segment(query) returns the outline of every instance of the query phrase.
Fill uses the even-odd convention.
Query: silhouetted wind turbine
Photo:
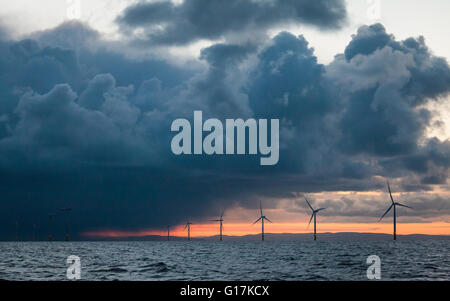
[[[167,240],[170,241],[170,225],[168,225],[167,228]]]
[[[378,221],[379,222],[384,218],[389,211],[393,208],[393,239],[395,240],[397,239],[396,230],[396,217],[397,219],[396,212],[396,206],[404,207],[407,208],[412,209],[414,208],[398,203],[394,202],[391,191],[389,182],[387,182],[389,194],[390,194],[391,204],[391,205]]]
[[[312,214],[309,223],[308,222],[308,227],[309,227],[313,218],[314,218],[314,240],[317,240],[316,223],[316,219],[317,213],[321,211],[326,209],[327,208],[322,208],[315,210],[311,205],[305,196],[305,199],[308,205],[312,211]]]
[[[259,222],[260,220],[262,224],[262,234],[261,232],[262,237],[262,241],[264,241],[264,222],[265,220],[271,223],[272,223],[267,217],[263,215],[262,204],[261,200],[260,203],[260,218],[256,220],[253,224],[253,225]]]
[[[65,207],[67,208],[61,208],[60,210],[65,212],[66,214],[65,231],[66,232],[65,237],[65,241],[69,241],[69,233],[68,228],[69,218],[69,214],[72,209],[69,207]]]
[[[223,239],[223,220],[224,222],[223,218],[224,212],[221,213],[223,214],[221,214],[219,219],[215,220],[210,220],[212,221],[221,223],[220,224],[220,241],[224,240]]]
[[[57,215],[55,214],[48,214],[49,222],[49,234],[48,241],[52,242],[51,241],[53,240],[52,233],[52,219]]]
[[[186,229],[187,227],[188,231],[188,241],[190,241],[190,226],[193,224],[191,222],[187,221],[185,228]]]

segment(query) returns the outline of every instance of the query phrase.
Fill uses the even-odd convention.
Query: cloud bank
[[[431,126],[432,112],[425,107],[427,103],[444,101],[450,90],[450,69],[446,60],[433,55],[422,36],[399,41],[380,24],[361,27],[344,50],[328,65],[319,64],[313,50],[304,37],[282,32],[261,44],[223,42],[203,49],[199,58],[205,64],[202,69],[176,66],[168,60],[153,58],[134,59],[126,54],[108,48],[98,33],[80,23],[66,23],[54,29],[34,34],[30,39],[16,41],[0,40],[0,156],[1,202],[0,237],[13,238],[15,219],[20,220],[24,229],[39,222],[44,232],[47,214],[67,204],[74,208],[71,226],[73,233],[105,228],[133,229],[156,228],[183,222],[188,218],[200,220],[236,204],[252,209],[262,197],[273,208],[282,197],[295,200],[303,193],[334,191],[370,191],[384,188],[382,177],[396,178],[396,191],[421,191],[447,182],[450,164],[450,142],[426,137],[426,130]],[[195,24],[189,24],[186,36],[180,38],[171,33],[180,31],[178,27],[199,19],[188,14],[200,1],[186,1],[181,6],[165,2],[152,4],[141,3],[126,10],[120,20],[130,26],[145,26],[165,20],[162,16],[174,16],[165,30],[149,37],[160,43],[178,44],[203,38],[214,39],[240,26],[249,28],[274,26],[286,17],[322,27],[336,26],[343,17],[341,1],[319,1],[310,8],[325,14],[309,17],[301,15],[307,4],[302,1],[283,2],[279,12],[267,20],[262,17],[272,2],[234,1],[208,1],[210,7],[242,11],[242,16],[230,20],[229,26],[219,27],[220,20],[211,15],[211,31],[195,31]],[[193,110],[203,110],[205,118],[280,118],[280,163],[272,167],[260,167],[257,157],[176,157],[170,150],[170,123],[177,118],[192,118]],[[436,217],[448,213],[448,200],[442,197],[424,198],[414,201],[422,209],[412,214]],[[336,200],[327,215],[346,218],[345,200]],[[349,215],[378,215],[376,211],[362,208]],[[255,7],[251,14],[241,7]],[[321,6],[330,8],[323,13]]]
[[[161,1],[155,2],[141,1],[127,8],[119,18],[118,22],[126,32],[134,32],[139,29],[138,39],[145,44],[154,45],[184,45],[200,40],[216,40],[237,32],[242,35],[245,31],[248,35],[255,35],[255,32],[264,31],[281,25],[301,23],[324,29],[335,29],[345,22],[347,15],[345,4],[343,0],[319,0],[315,1],[295,0],[273,0],[269,1],[235,0],[224,1],[218,0],[187,0],[178,5],[170,1]]]

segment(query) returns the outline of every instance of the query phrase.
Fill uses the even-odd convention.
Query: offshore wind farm
[[[192,236],[195,224],[188,218],[183,229],[186,233],[186,237],[173,235],[170,230],[175,227],[168,225],[166,237],[155,235],[137,237],[95,238],[90,241],[69,241],[69,214],[74,209],[68,206],[60,209],[63,213],[64,241],[53,241],[53,221],[57,215],[52,213],[48,215],[50,230],[47,242],[0,242],[0,280],[64,280],[64,255],[71,253],[83,258],[83,280],[179,280],[185,281],[200,280],[241,280],[245,281],[272,280],[306,281],[315,280],[366,280],[366,268],[364,264],[367,256],[374,253],[383,259],[383,280],[450,280],[450,262],[447,255],[450,251],[450,236],[428,235],[397,235],[397,206],[413,209],[394,200],[389,182],[387,182],[387,190],[391,205],[378,221],[379,223],[392,209],[394,226],[393,241],[390,234],[370,233],[336,233],[322,232],[319,240],[317,234],[317,214],[327,208],[315,208],[305,195],[306,208],[312,211],[307,227],[314,221],[312,237],[310,233],[268,233],[264,223],[274,224],[264,213],[262,201],[259,202],[258,218],[252,225],[261,223],[261,233],[241,236],[226,235],[223,225],[225,212],[221,211],[220,217],[209,221],[219,224],[219,233],[215,236]],[[21,264],[25,267],[19,272],[10,268]],[[47,253],[45,260],[35,254]],[[25,262],[17,262],[18,258],[27,258]],[[122,253],[118,261],[117,253]]]
[[[57,214],[53,213],[48,214],[49,230],[48,241],[35,241],[37,228],[33,227],[33,241],[0,242],[0,280],[64,280],[64,256],[68,253],[83,257],[83,280],[292,280],[364,280],[366,269],[365,260],[368,255],[375,254],[383,259],[383,280],[450,280],[450,263],[446,255],[450,250],[450,235],[403,235],[397,232],[397,207],[411,208],[395,200],[388,181],[386,193],[391,205],[377,222],[381,222],[392,210],[394,225],[393,237],[390,233],[336,232],[319,231],[317,215],[327,209],[318,205],[308,196],[304,195],[305,212],[312,214],[303,224],[308,228],[313,222],[313,229],[302,233],[270,233],[270,227],[281,221],[268,219],[261,200],[255,212],[258,217],[249,227],[261,223],[260,233],[235,236],[227,233],[224,224],[226,216],[223,210],[217,218],[208,220],[218,227],[218,234],[211,236],[195,235],[197,229],[202,225],[201,221],[186,219],[186,223],[181,228],[185,235],[180,236],[176,225],[168,225],[166,234],[156,235],[105,237],[85,237],[84,241],[69,241],[70,225],[69,213],[76,213],[77,208],[67,206],[59,209],[61,219],[56,223]],[[53,235],[55,227],[62,227],[64,236],[58,239]],[[20,273],[10,268],[20,264],[24,266]],[[25,262],[19,263],[17,258],[26,258]],[[36,255],[45,252],[45,259]],[[20,225],[17,220],[17,232]]]
[[[401,207],[409,209],[413,208],[398,202],[394,201],[389,181],[386,181],[389,198],[391,205],[378,220],[377,223],[380,223],[387,214],[392,210],[393,214],[393,241],[397,240],[397,207]],[[318,238],[317,223],[317,214],[327,208],[321,208],[315,209],[306,196],[304,196],[307,208],[311,210],[311,215],[307,227],[308,230],[313,222],[312,238],[315,242]],[[262,200],[259,203],[258,219],[250,225],[261,223],[261,231],[260,233],[261,241],[265,241],[267,235],[265,226],[265,222],[273,223],[263,212]],[[68,206],[59,209],[62,213],[64,228],[64,241],[69,242],[70,213],[74,210]],[[230,237],[234,240],[238,240],[235,235],[224,235],[224,219],[225,211],[222,211],[219,218],[208,220],[211,222],[218,223],[219,227],[219,232],[217,236],[220,242]],[[143,240],[148,239],[161,240],[157,238],[163,235],[131,235],[119,235],[114,238],[117,240]],[[55,239],[53,235],[54,220],[58,215],[54,213],[48,213],[48,241],[51,242]],[[184,231],[186,231],[185,239],[190,242],[193,238],[191,229],[194,224],[189,218],[184,225]],[[175,225],[167,225],[166,241],[183,239],[170,231],[178,227]],[[290,233],[268,233],[273,237],[290,237],[297,240],[301,235],[296,237],[296,232]],[[353,235],[346,235],[346,239],[351,239],[351,237],[358,237],[371,238],[370,234],[363,231],[354,231]],[[91,234],[83,237],[86,240],[96,239],[99,240],[115,240],[99,234]],[[37,241],[37,229],[38,225],[32,224],[32,241]],[[16,220],[15,240],[20,242],[19,225],[19,220]],[[195,240],[204,240],[209,237],[205,235],[196,235]],[[253,236],[248,234],[243,234],[240,238],[250,238]],[[326,232],[328,238],[330,233],[339,233],[338,231]],[[371,237],[379,238],[383,236],[382,235],[375,235]],[[196,225],[202,225],[201,220]],[[336,238],[340,235],[334,235]]]
[[[367,1],[347,0],[118,0],[102,1],[16,0],[2,1],[0,24],[0,280],[62,280],[79,274],[69,266],[81,264],[83,280],[367,280],[368,260],[382,265],[382,280],[450,280],[450,33],[450,0]]]

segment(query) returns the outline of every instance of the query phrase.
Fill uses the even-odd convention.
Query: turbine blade
[[[311,216],[311,217],[308,224],[308,229],[310,225],[314,216],[314,212]]]
[[[378,221],[379,222],[384,218],[387,213],[391,210],[394,205],[395,204],[392,204],[383,215]]]
[[[308,205],[312,211],[314,211],[313,207],[311,205],[305,196],[305,199]]]
[[[274,223],[272,221],[265,217],[264,219],[271,223]]]
[[[392,203],[393,205],[394,203],[394,202],[391,191],[390,185],[388,181],[387,182],[388,188],[390,196]]]
[[[256,220],[253,224],[253,225],[259,222],[262,218],[261,216],[260,218]]]
[[[224,210],[220,216],[220,219],[222,219],[224,215]]]
[[[328,208],[319,208],[321,209],[317,209],[316,212],[318,212],[326,209]]]
[[[414,208],[398,203],[396,203],[396,205],[407,208],[412,209]]]

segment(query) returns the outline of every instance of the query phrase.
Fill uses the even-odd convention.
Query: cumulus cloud
[[[346,49],[327,66],[319,63],[305,37],[282,32],[264,43],[217,43],[202,50],[200,57],[204,67],[194,70],[177,66],[159,58],[133,59],[123,53],[109,50],[98,35],[79,23],[71,23],[36,35],[26,41],[0,41],[0,136],[1,192],[5,200],[0,204],[2,212],[10,212],[1,221],[5,234],[19,215],[31,224],[35,215],[44,216],[53,209],[69,203],[74,207],[74,232],[110,227],[136,229],[183,222],[187,217],[200,219],[235,204],[252,208],[261,197],[268,201],[267,207],[275,207],[279,198],[296,199],[301,192],[343,191],[367,191],[385,189],[380,177],[398,178],[397,190],[414,191],[430,189],[430,185],[447,183],[450,148],[449,142],[424,137],[426,129],[431,126],[432,114],[423,104],[442,101],[450,89],[450,69],[445,59],[433,56],[422,37],[398,41],[379,24],[360,28]],[[176,157],[170,152],[170,123],[177,118],[192,118],[193,110],[203,110],[206,118],[280,118],[280,163],[272,167],[260,167],[256,157]],[[330,216],[365,216],[374,214],[382,204],[348,199],[323,202],[331,208],[326,214]],[[411,214],[434,217],[448,209],[445,199],[425,197],[413,202],[420,209]],[[166,2],[140,5],[159,5],[158,10],[180,10],[201,2],[186,1],[180,7]],[[63,39],[72,32],[89,37],[89,42],[81,41],[76,47]],[[238,0],[239,5],[269,5]],[[321,1],[317,5],[337,5],[341,2]],[[204,36],[196,33],[191,40]]]
[[[389,207],[391,202],[386,190],[384,194],[373,196],[361,196],[357,199],[353,196],[340,196],[331,193],[332,198],[326,195],[317,198],[309,197],[308,198],[315,208],[326,208],[320,215],[326,217],[328,221],[338,221],[344,219],[349,222],[373,223],[378,221],[383,214]],[[399,214],[405,220],[420,222],[424,221],[428,218],[438,218],[450,216],[450,201],[444,197],[428,194],[415,192],[411,194],[408,193],[393,197],[396,201],[409,206],[414,209],[398,208]],[[293,201],[289,207],[291,212],[295,212],[302,213],[307,215],[311,213],[310,209],[302,198]]]
[[[344,103],[340,122],[341,136],[339,147],[345,153],[356,155],[369,154],[380,158],[380,165],[392,174],[400,175],[406,169],[423,175],[423,183],[441,184],[446,182],[449,166],[444,154],[449,152],[448,142],[425,138],[424,134],[427,128],[431,126],[431,112],[421,106],[429,101],[438,102],[450,92],[450,69],[445,59],[433,56],[427,48],[423,37],[409,38],[403,41],[396,41],[393,35],[387,34],[382,24],[361,27],[346,49],[345,54],[338,56],[327,68],[327,76],[337,88],[338,95]],[[432,73],[436,78],[437,83],[430,83],[429,77]],[[436,165],[435,160],[440,160]]]
[[[212,40],[217,40],[228,34],[239,32],[254,35],[256,31],[267,30],[283,24],[298,23],[312,25],[324,29],[332,29],[339,28],[346,19],[346,12],[345,3],[340,0],[320,0],[316,1],[292,0],[259,1],[245,0],[231,0],[227,1],[213,0],[187,0],[178,5],[170,1],[163,1],[153,2],[141,1],[127,8],[119,18],[118,22],[124,30],[132,31],[138,29],[144,32],[143,42],[154,45],[181,45],[191,43],[201,39]]]

